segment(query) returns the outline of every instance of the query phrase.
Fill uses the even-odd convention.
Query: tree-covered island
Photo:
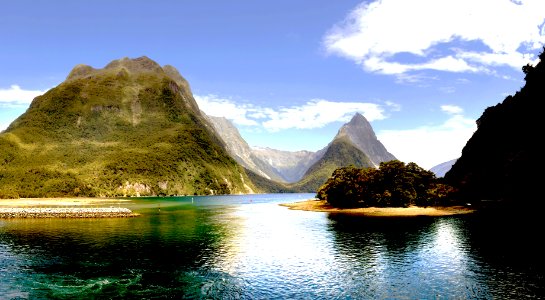
[[[435,174],[420,167],[414,163],[406,163],[396,160],[380,163],[379,168],[357,168],[352,166],[336,169],[332,175],[317,191],[317,198],[325,201],[333,207],[343,208],[372,207],[447,206],[455,204],[450,196],[454,192],[454,188],[441,182],[441,178],[436,178]]]

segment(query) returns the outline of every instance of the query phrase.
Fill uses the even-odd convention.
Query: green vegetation
[[[414,163],[406,164],[397,160],[381,163],[379,168],[357,168],[352,166],[340,168],[334,171],[333,175],[320,187],[317,193],[318,198],[326,201],[334,207],[406,207],[412,205],[422,206],[439,205],[445,205],[450,203],[449,196],[453,189],[439,181],[432,172],[423,169]]]
[[[225,152],[222,144],[195,106],[192,96],[159,68],[129,72],[136,60],[126,60],[112,68],[85,71],[83,75],[71,75],[67,81],[34,99],[27,112],[14,121],[5,132],[0,133],[0,198],[35,197],[167,195],[248,193],[256,190],[243,169]]]

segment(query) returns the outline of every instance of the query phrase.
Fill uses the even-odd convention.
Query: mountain
[[[357,112],[350,121],[341,127],[335,139],[346,137],[359,149],[366,154],[375,167],[379,167],[380,163],[392,160],[396,160],[395,156],[388,152],[382,143],[377,138],[371,125],[364,116]]]
[[[267,148],[252,148],[253,154],[274,168],[282,177],[285,182],[291,183],[296,182],[302,179],[309,167],[313,164],[323,155],[323,151],[314,152],[302,150],[303,151],[286,151]]]
[[[337,168],[353,165],[353,166],[363,168],[374,167],[374,165],[367,155],[357,148],[347,137],[344,136],[335,138],[325,149],[325,152],[322,157],[309,168],[302,179],[297,183],[290,185],[293,189],[305,192],[316,192],[322,184],[324,184]]]
[[[504,200],[504,202],[521,204],[544,205],[543,192],[539,189],[545,178],[543,174],[545,163],[541,157],[543,154],[542,135],[545,130],[543,115],[545,108],[545,47],[544,52],[539,55],[540,62],[533,66],[527,65],[522,68],[525,74],[525,85],[513,95],[507,96],[501,103],[487,108],[477,121],[477,129],[468,141],[462,151],[462,155],[445,175],[445,180],[449,183],[458,187],[460,192],[459,196],[469,200]]]
[[[240,164],[244,167],[269,180],[285,182],[285,180],[280,172],[275,169],[272,165],[266,162],[256,155],[247,143],[241,136],[237,128],[227,119],[223,117],[206,116],[218,134],[222,139],[226,146],[226,149],[231,156]]]
[[[434,173],[436,176],[437,177],[444,177],[447,171],[449,171],[454,163],[458,160],[456,159],[455,159],[436,165],[429,170]]]
[[[78,65],[72,70],[64,82],[33,100],[27,111],[13,122],[0,136],[0,197],[112,196],[251,193],[257,191],[244,169],[229,156],[221,139],[216,134],[212,126],[200,112],[187,82],[173,66],[162,66],[145,56],[134,59],[124,58],[113,61],[100,70],[86,65]]]
[[[231,121],[223,117],[207,116],[207,117],[217,133],[222,139],[226,146],[228,152],[236,161],[247,169],[258,175],[270,180],[282,183],[291,183],[299,181],[308,169],[324,152],[298,151],[285,151],[268,148],[251,148],[241,136],[238,130]]]
[[[332,142],[318,153],[323,153],[312,166],[309,167],[302,180],[291,186],[302,190],[312,192],[317,190],[331,175],[335,169],[351,165],[362,168],[372,167],[377,168],[381,162],[396,160],[395,156],[391,155],[377,138],[370,124],[363,115],[356,113],[349,122],[343,125],[339,130]]]
[[[235,160],[253,173],[254,182],[265,183],[256,176],[261,176],[273,181],[287,184],[273,187],[276,189],[285,189],[297,191],[314,192],[332,173],[338,167],[353,165],[360,167],[378,167],[381,162],[395,160],[395,156],[391,155],[377,138],[370,124],[363,115],[356,113],[350,121],[342,126],[331,143],[317,152],[305,151],[285,151],[268,148],[251,148],[244,140],[234,125],[228,119],[216,117],[208,117],[221,138],[227,146],[227,150]]]

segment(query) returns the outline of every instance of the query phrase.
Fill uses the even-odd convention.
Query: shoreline
[[[9,199],[0,199],[0,219],[45,218],[118,218],[135,217],[140,215],[133,212],[129,209],[120,206],[122,202],[127,202],[131,200],[108,198],[79,198],[74,197],[70,198],[31,198]]]
[[[428,216],[432,217],[443,216],[449,216],[473,213],[477,210],[463,206],[449,206],[445,207],[441,206],[433,207],[419,207],[415,206],[405,207],[376,207],[354,208],[336,208],[331,206],[324,200],[309,199],[309,200],[287,203],[283,203],[278,205],[286,207],[291,210],[297,210],[319,212],[337,213],[348,214],[370,217],[405,217]]]

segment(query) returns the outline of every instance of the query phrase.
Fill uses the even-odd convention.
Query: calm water
[[[373,219],[316,212],[292,211],[277,204],[312,198],[314,194],[274,194],[268,195],[165,198],[144,198],[132,200],[126,206],[141,213],[140,217],[127,219],[63,220],[0,220],[0,299],[317,299],[542,299],[545,295],[545,272],[542,241],[542,222],[534,220],[529,225],[507,219],[477,215],[460,217]]]

